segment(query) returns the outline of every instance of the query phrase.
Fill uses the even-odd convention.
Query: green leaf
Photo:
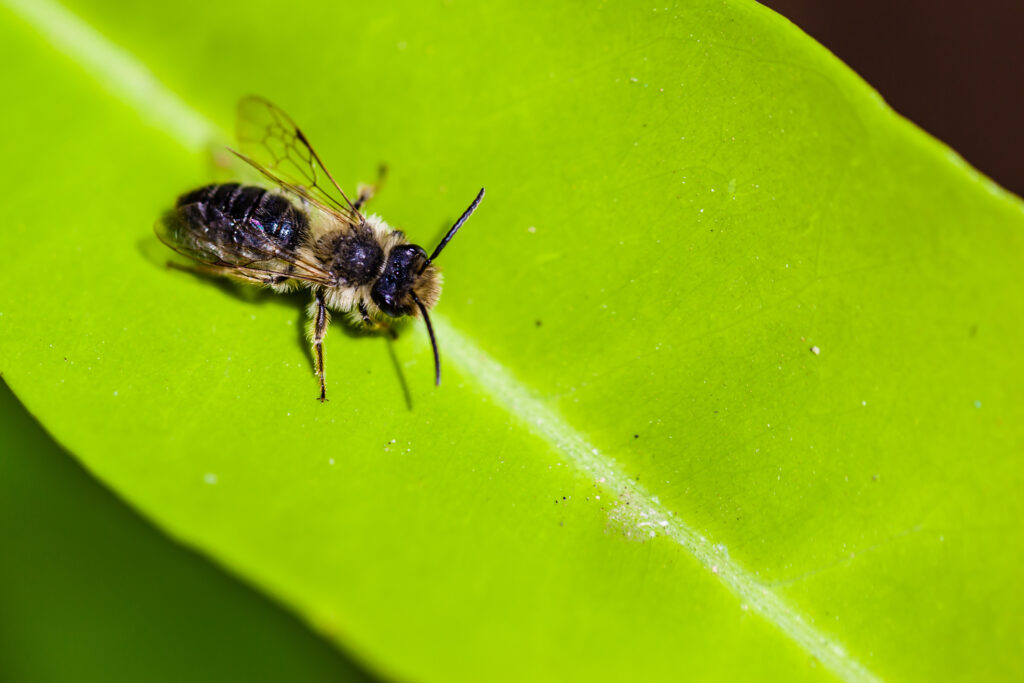
[[[958,157],[893,114],[858,78],[791,25],[755,3],[696,0],[665,8],[626,4],[364,4],[178,3],[138,8],[83,1],[71,15],[48,3],[10,1],[19,17],[0,26],[9,101],[3,237],[9,293],[0,309],[2,370],[24,404],[94,473],[173,536],[202,550],[284,603],[387,677],[427,680],[746,678],[940,679],[1020,677],[1022,504],[1024,214],[1020,203],[971,170]],[[254,296],[167,269],[148,228],[179,192],[215,178],[205,142],[230,126],[234,99],[245,92],[263,93],[294,115],[344,187],[370,180],[382,160],[392,172],[372,208],[419,243],[432,245],[482,185],[489,196],[441,260],[448,282],[436,315],[446,383],[435,390],[425,330],[409,324],[395,344],[333,326],[326,345],[329,403],[320,406],[302,329],[303,296]]]

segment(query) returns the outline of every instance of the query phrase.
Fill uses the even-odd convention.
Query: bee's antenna
[[[441,241],[430,256],[424,263],[419,272],[421,273],[437,258],[448,243],[479,205],[485,193],[485,189],[483,187],[474,200]]]
[[[435,385],[439,387],[441,379],[441,372],[438,348],[432,325],[426,307],[414,293],[410,292],[413,300],[416,304],[422,314],[426,324],[432,347],[434,356],[435,372]],[[476,202],[479,203],[479,196]]]

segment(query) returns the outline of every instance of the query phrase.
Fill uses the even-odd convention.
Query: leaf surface
[[[665,9],[619,4],[363,4],[246,2],[245,6],[184,1],[157,8],[82,1],[70,15],[47,3],[21,3],[0,29],[5,59],[26,64],[5,76],[12,101],[3,114],[14,160],[4,171],[6,279],[0,350],[5,378],[35,416],[95,474],[174,536],[202,550],[291,607],[385,675],[418,680],[748,678],[965,678],[1020,674],[1022,518],[1022,206],[895,114],[857,77],[781,18],[750,2],[689,1]],[[432,246],[482,185],[488,198],[442,257],[447,286],[436,314],[446,381],[435,390],[425,331],[409,324],[395,344],[333,326],[326,344],[329,404],[319,405],[302,327],[303,296],[252,296],[166,268],[148,228],[179,192],[219,177],[206,148],[224,143],[235,98],[249,91],[266,95],[296,117],[343,188],[371,180],[380,161],[392,170],[372,208],[419,243]]]

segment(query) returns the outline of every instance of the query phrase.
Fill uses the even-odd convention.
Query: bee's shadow
[[[198,270],[188,264],[169,259],[156,251],[152,240],[144,239],[137,244],[139,250],[147,261],[187,277],[193,277],[248,305],[281,305],[299,311],[296,329],[298,342],[305,352],[312,367],[315,363],[312,346],[306,335],[307,318],[306,309],[310,301],[309,291],[299,290],[280,293],[265,287],[253,286],[211,273]],[[332,326],[351,339],[384,338],[387,344],[388,352],[401,387],[407,409],[411,411],[413,407],[410,389],[400,362],[394,348],[394,339],[391,334],[357,327],[343,320]],[[390,323],[395,338],[404,331],[409,322],[396,320]],[[333,318],[345,318],[342,313]]]

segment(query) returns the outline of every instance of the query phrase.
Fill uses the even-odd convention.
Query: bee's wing
[[[269,101],[257,96],[247,96],[240,100],[237,107],[236,136],[241,150],[233,152],[281,187],[346,222],[359,225],[363,217],[327,170],[303,133],[285,112]]]
[[[336,284],[334,277],[320,266],[296,252],[283,248],[261,231],[243,222],[233,222],[226,215],[213,221],[228,221],[236,239],[226,243],[211,240],[197,221],[189,220],[188,212],[193,205],[185,205],[167,213],[154,225],[154,231],[159,240],[178,253],[202,264],[244,277],[262,281],[270,277],[282,277],[329,286]],[[208,223],[208,227],[215,231],[224,226]]]

